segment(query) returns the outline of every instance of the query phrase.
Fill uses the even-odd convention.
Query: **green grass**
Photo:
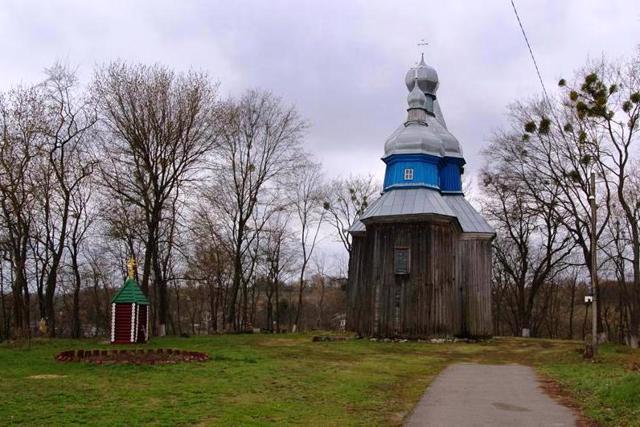
[[[582,343],[566,341],[501,339],[475,344],[388,343],[357,340],[338,342],[311,342],[310,335],[226,335],[209,337],[155,339],[146,346],[206,351],[212,359],[208,362],[158,366],[102,365],[55,362],[53,356],[60,351],[70,349],[111,348],[92,340],[37,340],[31,346],[0,344],[0,424],[60,425],[65,424],[112,425],[213,425],[399,425],[432,380],[449,363],[469,361],[484,363],[520,363],[534,366],[543,374],[558,381],[584,410],[587,416],[605,425],[640,425],[640,374],[627,368],[640,360],[640,353],[618,346],[604,346],[599,363],[583,362],[579,353]]]
[[[597,363],[547,363],[540,367],[541,371],[554,379],[570,391],[575,400],[580,403],[584,413],[587,417],[603,425],[619,426],[626,425],[640,425],[640,372],[636,369],[640,368],[640,352],[621,346],[607,345],[601,346],[599,359]]]

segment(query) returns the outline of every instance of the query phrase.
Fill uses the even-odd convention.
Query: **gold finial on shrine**
[[[130,279],[134,279],[135,277],[135,269],[136,265],[135,258],[132,256],[131,256],[127,264],[128,268],[128,278]]]

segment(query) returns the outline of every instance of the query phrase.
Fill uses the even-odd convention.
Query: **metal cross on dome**
[[[421,39],[417,44],[417,46],[421,47],[425,46],[429,46],[429,41],[428,43],[425,39]],[[421,60],[424,61],[424,49],[422,49],[421,56]]]

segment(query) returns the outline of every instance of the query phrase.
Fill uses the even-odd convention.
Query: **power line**
[[[532,60],[540,83],[542,87],[545,98],[549,104],[550,107],[552,107],[549,96],[542,78],[540,70],[531,46],[516,7],[514,0],[510,0],[513,10],[525,41],[529,51]]]
[[[549,107],[549,110],[555,121],[559,129],[561,135],[564,139],[565,134],[550,98],[547,91],[537,62],[530,43],[519,15],[515,4],[514,0],[510,0],[512,7],[518,23],[527,46],[532,60],[540,83],[542,88],[545,99]]]

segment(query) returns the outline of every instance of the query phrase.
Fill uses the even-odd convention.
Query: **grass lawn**
[[[112,348],[93,340],[37,340],[30,345],[0,344],[0,424],[58,425],[62,424],[117,425],[151,424],[156,425],[280,425],[284,424],[325,425],[399,425],[431,381],[447,364],[458,362],[501,363],[520,363],[534,366],[541,374],[555,380],[588,417],[604,425],[640,425],[640,372],[640,352],[613,345],[603,346],[599,363],[583,362],[579,352],[583,346],[580,342],[501,338],[478,344],[457,343],[435,344],[412,342],[390,343],[355,340],[340,342],[311,342],[311,335],[227,335],[207,337],[153,339],[146,347],[180,348],[208,352],[211,358],[209,362],[149,366],[58,363],[52,358],[59,350]]]

